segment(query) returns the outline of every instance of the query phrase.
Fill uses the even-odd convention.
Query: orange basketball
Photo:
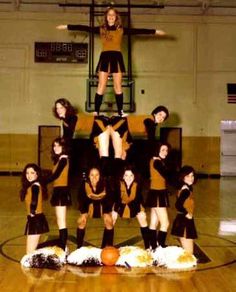
[[[119,257],[119,250],[116,248],[112,246],[108,246],[104,248],[103,247],[101,254],[101,259],[103,264],[109,266],[114,266],[117,261]]]

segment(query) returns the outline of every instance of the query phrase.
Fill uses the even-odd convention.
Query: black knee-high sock
[[[167,232],[162,231],[158,231],[157,239],[158,243],[161,247],[166,247],[165,242],[167,234]]]
[[[103,248],[107,246],[113,246],[114,231],[114,227],[113,229],[110,229],[104,228],[103,237],[102,241],[101,248]]]
[[[83,244],[85,233],[85,228],[83,229],[77,228],[77,237],[76,235],[77,241],[77,248],[79,248],[83,246]]]
[[[95,99],[95,113],[96,111],[99,116],[100,108],[102,103],[103,97],[103,95],[101,95],[97,93],[96,92]]]
[[[115,94],[116,101],[118,113],[120,115],[122,115],[123,107],[123,93],[119,94]]]
[[[110,168],[110,158],[108,157],[102,156],[100,159],[100,164],[101,172],[104,177],[110,176],[111,169]]]
[[[124,160],[123,160],[120,158],[115,158],[114,161],[114,165],[113,172],[115,177],[117,178],[121,178],[123,172],[124,166]]]
[[[42,248],[48,247],[57,246],[61,247],[61,242],[59,238],[58,238],[56,239],[55,239],[43,242],[44,243],[39,243],[37,247],[37,249]]]
[[[65,229],[59,229],[59,233],[60,241],[61,246],[60,247],[65,250],[67,240],[68,236],[68,232],[67,228],[63,228]]]
[[[149,236],[150,240],[150,245],[152,249],[156,249],[157,247],[157,239],[156,230],[150,229],[149,230],[149,234],[150,238]]]
[[[146,248],[147,250],[150,246],[149,230],[149,228],[147,227],[140,227],[141,232],[144,243],[145,250]]]

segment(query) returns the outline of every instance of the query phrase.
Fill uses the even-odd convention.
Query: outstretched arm
[[[156,28],[155,35],[164,36],[167,34],[162,30],[159,30],[157,29]]]
[[[58,28],[56,29],[63,30],[77,31],[81,31],[90,32],[99,33],[100,29],[97,25],[96,27],[92,27],[85,25],[78,25],[70,24],[64,25],[66,24],[62,24],[55,27]]]
[[[68,25],[61,24],[61,25],[56,26],[56,29],[61,30],[67,30],[68,29]]]
[[[162,36],[167,34],[162,30],[154,29],[133,28],[124,28],[124,34],[139,35],[157,35]]]

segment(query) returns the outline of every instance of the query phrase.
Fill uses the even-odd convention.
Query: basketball
[[[104,248],[103,247],[101,254],[101,260],[104,265],[109,266],[114,266],[117,261],[119,257],[119,250],[116,248],[112,246],[108,246]]]

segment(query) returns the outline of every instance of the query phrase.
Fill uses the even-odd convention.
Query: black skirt
[[[170,206],[169,201],[168,191],[166,189],[162,190],[158,190],[150,189],[148,193],[146,202],[145,206],[152,208],[157,207],[168,207]]]
[[[99,71],[111,73],[116,73],[120,72],[124,73],[125,71],[125,67],[123,57],[121,52],[119,51],[103,51],[100,55],[99,61],[96,69],[97,74]]]
[[[178,237],[183,237],[189,239],[196,239],[197,237],[197,233],[194,221],[194,219],[189,219],[185,217],[185,214],[177,214],[177,215],[173,223],[171,234]]]
[[[99,115],[101,116],[96,116],[94,119],[93,125],[90,138],[93,140],[94,138],[98,136],[105,131],[110,124],[110,118],[103,115]]]
[[[52,197],[50,201],[51,205],[55,207],[56,206],[70,206],[72,204],[70,191],[68,187],[55,187],[53,190],[53,192]]]
[[[110,201],[105,198],[106,199],[98,200],[94,200],[90,199],[80,200],[79,203],[79,210],[81,214],[84,214],[89,213],[90,217],[95,218],[101,218],[103,214],[107,214],[111,212],[112,210],[112,205]]]
[[[120,126],[116,128],[116,130],[119,134],[122,139],[124,135],[128,130],[128,125],[127,118],[125,117],[113,116],[110,118],[106,116],[102,115],[98,116],[97,115],[94,119],[93,128],[92,126],[91,138],[93,138],[98,136],[106,130],[108,126],[114,127],[118,124],[120,123]]]
[[[90,138],[97,149],[99,148],[98,140],[98,136],[106,130],[108,126],[114,127],[116,132],[118,132],[120,137],[122,140],[122,145],[124,150],[127,151],[132,143],[132,138],[130,133],[128,129],[128,125],[127,118],[120,117],[116,116],[113,116],[110,118],[107,117],[102,115],[103,116],[97,116],[95,117]],[[115,127],[118,123],[119,127]]]
[[[141,212],[140,204],[139,204],[135,202],[131,202],[130,204],[127,204],[128,207],[130,212],[130,218],[132,218],[136,217],[139,212]],[[126,204],[121,204],[118,209],[117,211],[119,215],[122,218],[123,217],[126,205]]]
[[[44,214],[42,213],[36,215],[32,217],[31,216],[27,216],[27,221],[25,229],[25,235],[32,235],[41,234],[49,232],[49,228],[48,223]]]
[[[115,128],[117,129],[114,131],[118,132],[120,137],[123,138],[124,134],[128,131],[128,124],[127,119],[126,117],[112,116],[110,119],[110,125],[114,128]],[[117,123],[119,125],[120,123],[120,126],[116,128],[116,127]]]

